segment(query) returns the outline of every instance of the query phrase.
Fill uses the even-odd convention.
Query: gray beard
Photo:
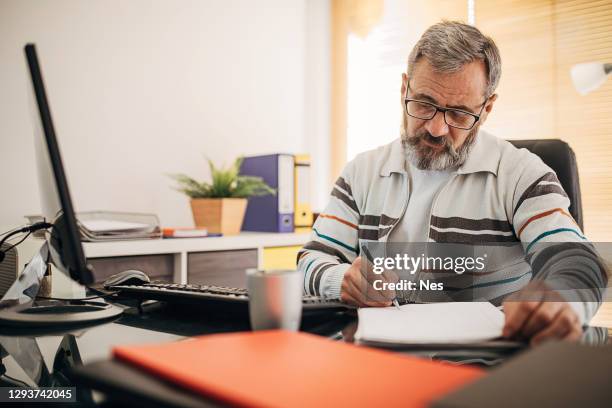
[[[433,148],[422,143],[422,140],[430,134],[426,131],[420,132],[413,136],[408,136],[403,125],[401,137],[406,159],[416,167],[421,170],[430,170],[441,171],[459,167],[465,163],[476,138],[478,127],[473,128],[470,132],[462,145],[457,150],[452,146],[452,142],[449,137],[444,137],[444,146],[442,150],[437,151]]]

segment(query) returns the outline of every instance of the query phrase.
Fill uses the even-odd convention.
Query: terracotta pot
[[[245,213],[247,204],[247,198],[202,198],[200,199],[191,199],[191,206],[196,227],[206,228],[209,233],[220,233],[224,235],[235,235],[240,233],[241,228]]]

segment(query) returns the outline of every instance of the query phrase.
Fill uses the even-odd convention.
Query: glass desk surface
[[[199,335],[250,330],[247,314],[229,314],[209,309],[200,309],[156,302],[149,302],[140,311],[135,307],[129,307],[118,320],[89,327],[52,333],[27,333],[15,331],[0,333],[0,355],[1,359],[0,372],[6,370],[0,381],[0,386],[15,386],[66,387],[74,385],[66,374],[72,367],[97,361],[110,359],[113,346],[119,345],[169,342]],[[394,350],[429,359],[450,361],[455,364],[473,364],[488,368],[501,363],[521,349],[487,348],[465,348],[430,349],[420,348],[401,348]],[[357,317],[354,311],[344,312],[325,312],[309,313],[303,317],[301,330],[341,341],[353,342],[353,335],[357,327]],[[592,327],[586,330],[581,341],[586,344],[595,345],[609,344],[608,329]],[[76,393],[80,400],[88,400],[94,405],[104,400],[101,395],[79,386]]]

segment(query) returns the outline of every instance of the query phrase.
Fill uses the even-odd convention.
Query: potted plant
[[[196,227],[206,228],[209,233],[220,233],[224,235],[234,235],[240,232],[246,209],[248,197],[275,194],[275,190],[266,184],[261,177],[239,175],[239,173],[243,158],[239,156],[229,168],[217,168],[209,158],[208,160],[211,176],[211,182],[200,182],[184,174],[170,175],[178,184],[177,190],[185,194],[190,198],[191,207]]]

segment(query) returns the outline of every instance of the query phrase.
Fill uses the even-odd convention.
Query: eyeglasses
[[[479,120],[486,103],[489,98],[487,97],[483,103],[479,113],[477,114],[454,108],[444,108],[432,103],[420,100],[405,98],[405,110],[408,115],[423,120],[430,120],[435,117],[438,111],[443,113],[445,123],[451,127],[466,130],[470,130]],[[409,88],[407,86],[406,95],[407,96]]]

